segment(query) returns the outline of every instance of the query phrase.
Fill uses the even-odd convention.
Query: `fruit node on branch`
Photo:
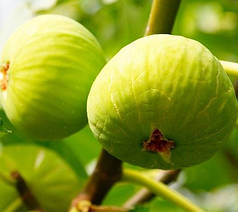
[[[98,160],[97,164],[93,173],[88,180],[83,190],[72,202],[72,207],[75,207],[80,201],[85,200],[92,202],[92,204],[100,204],[107,193],[113,185],[115,183],[121,179],[122,171],[122,162],[118,159],[112,156],[104,150],[102,150],[101,154]]]
[[[121,208],[113,206],[101,206],[93,205],[90,201],[84,200],[80,200],[75,207],[70,210],[70,212],[125,212],[129,211],[129,210],[125,208]]]

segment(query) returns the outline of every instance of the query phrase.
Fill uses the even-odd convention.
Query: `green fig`
[[[87,105],[88,118],[91,130],[107,151],[116,157],[126,162],[148,168],[173,169],[192,166],[208,159],[219,149],[231,131],[237,116],[237,103],[232,84],[220,63],[207,48],[198,42],[181,36],[167,35],[151,35],[138,40],[125,47],[106,64],[94,82],[89,94]]]
[[[15,127],[25,134],[33,138],[41,140],[54,139],[60,139],[70,135],[81,129],[87,123],[86,106],[87,97],[92,83],[98,73],[105,63],[105,59],[101,48],[95,37],[84,27],[75,21],[63,16],[55,15],[43,15],[34,18],[23,25],[11,36],[5,45],[0,63],[1,67],[1,102],[8,117]]]
[[[19,190],[23,187],[18,188],[12,176],[17,171],[24,179],[29,189],[39,204],[42,210],[40,211],[49,212],[67,212],[71,201],[80,191],[85,181],[85,178],[79,178],[72,169],[55,151],[48,148],[27,144],[21,145],[19,140],[19,144],[4,145],[1,151],[0,158],[0,192],[0,211],[5,212],[25,212],[34,211],[26,208],[22,199],[29,199],[28,193],[19,194]]]

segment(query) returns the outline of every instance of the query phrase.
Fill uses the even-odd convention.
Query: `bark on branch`
[[[122,171],[122,161],[112,156],[104,150],[102,150],[101,154],[98,160],[97,164],[93,173],[90,177],[83,190],[79,195],[79,196],[74,199],[72,203],[72,207],[78,204],[81,200],[87,200],[91,202],[93,204],[100,204],[107,193],[115,182],[119,181],[121,179]]]

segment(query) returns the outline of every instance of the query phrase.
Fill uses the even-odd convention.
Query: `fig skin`
[[[0,62],[2,69],[8,65],[7,76],[2,82],[1,102],[8,117],[15,127],[28,136],[39,140],[60,139],[70,135],[76,132],[86,125],[87,121],[86,108],[87,97],[92,83],[105,63],[105,59],[101,48],[95,37],[83,26],[75,21],[63,16],[55,15],[43,15],[34,18],[21,26],[18,29],[9,39],[4,48]],[[5,87],[6,81],[7,77],[7,84]]]
[[[237,116],[238,108],[232,84],[219,62],[208,49],[198,42],[181,36],[167,35],[152,35],[137,40],[120,50],[104,67],[92,85],[89,95],[87,105],[88,118],[90,127],[96,137],[110,154],[126,162],[146,168],[175,169],[195,165],[210,158],[222,145],[231,131]]]

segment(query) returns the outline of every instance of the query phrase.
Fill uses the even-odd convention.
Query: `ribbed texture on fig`
[[[90,127],[97,138],[108,152],[122,160],[133,164],[148,168],[172,169],[190,166],[209,159],[221,146],[231,131],[237,117],[237,103],[234,92],[233,86],[218,60],[212,55],[208,49],[198,42],[181,36],[165,35],[151,35],[138,40],[125,47],[106,64],[94,82],[88,98],[87,108]]]
[[[100,46],[94,36],[84,27],[75,21],[63,16],[55,15],[43,15],[32,19],[20,27],[10,38],[6,44],[2,53],[1,64],[9,63],[7,88],[1,92],[1,101],[8,117],[15,127],[27,135],[37,139],[59,139],[68,136],[82,128],[87,123],[86,106],[86,100],[92,83],[98,73],[105,63],[105,60]]]

